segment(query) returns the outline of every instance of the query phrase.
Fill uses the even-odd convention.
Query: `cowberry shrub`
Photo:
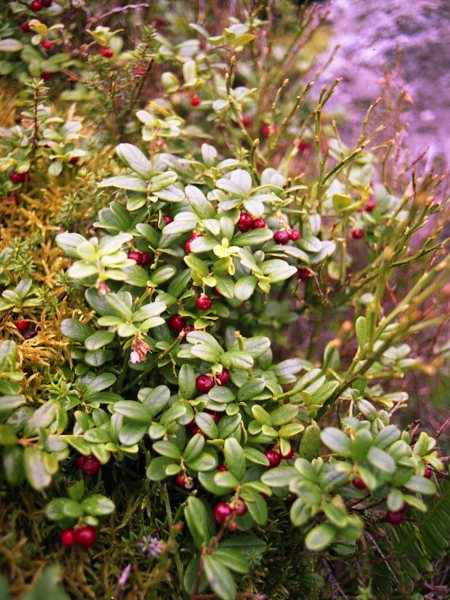
[[[439,483],[443,469],[434,436],[396,420],[398,410],[408,405],[408,392],[397,383],[411,372],[427,372],[427,367],[412,347],[412,337],[441,328],[445,320],[432,300],[443,288],[448,266],[435,198],[441,183],[439,177],[406,168],[398,179],[387,153],[380,169],[380,147],[369,148],[378,129],[369,130],[371,108],[355,147],[346,147],[323,111],[335,85],[322,89],[315,102],[306,99],[312,84],[289,83],[313,60],[307,50],[300,66],[293,60],[303,43],[303,28],[314,34],[315,13],[300,12],[302,27],[287,25],[296,7],[282,1],[274,8],[243,9],[213,35],[200,24],[173,20],[171,34],[146,28],[142,46],[122,49],[128,39],[102,26],[91,34],[98,47],[85,73],[74,55],[60,58],[74,68],[76,84],[59,99],[77,100],[87,116],[91,99],[98,111],[85,128],[72,107],[64,116],[54,117],[42,82],[31,81],[21,124],[3,131],[1,169],[4,198],[17,191],[26,203],[39,185],[65,189],[65,208],[76,203],[79,192],[89,198],[90,220],[64,217],[51,215],[61,262],[67,256],[52,305],[33,270],[13,268],[11,242],[1,254],[3,291],[0,306],[10,339],[0,345],[0,439],[5,483],[12,487],[28,485],[49,497],[44,514],[58,526],[62,547],[97,548],[117,541],[114,509],[125,514],[120,527],[125,527],[140,502],[151,516],[154,538],[142,524],[120,545],[121,587],[126,586],[137,546],[159,561],[146,584],[177,597],[257,598],[272,585],[256,576],[260,564],[290,543],[308,557],[299,569],[309,577],[332,561],[378,552],[385,557],[404,542],[392,527],[415,528],[415,550],[427,564],[444,553],[445,526],[429,551],[427,509],[430,503],[441,516],[449,500],[448,485]],[[53,327],[44,319],[36,332],[37,311],[49,312],[60,330],[59,354],[38,365],[31,379],[19,368],[28,343],[52,346],[44,334]],[[52,31],[68,49],[65,25],[43,26],[30,20],[35,47]],[[106,83],[116,77],[123,110],[117,113],[118,124],[104,125],[99,116],[111,119],[118,101]],[[401,556],[402,589],[414,590],[416,577]],[[26,66],[14,56],[4,69],[20,78]],[[287,57],[279,51],[284,26],[293,37]],[[133,510],[127,505],[131,482],[140,489]],[[260,45],[268,37],[276,46],[269,58]],[[151,100],[142,95],[148,75],[154,87]],[[306,588],[319,590],[325,583],[311,579]],[[126,97],[130,72],[138,83]],[[41,383],[35,398],[29,396],[37,377]],[[13,3],[13,13],[20,16],[26,9]],[[31,329],[39,341],[23,340]],[[22,24],[19,40],[30,34]],[[281,529],[286,539],[274,544]],[[443,365],[428,365],[430,374]],[[73,176],[81,191],[71,189]],[[19,52],[10,42],[5,51]]]

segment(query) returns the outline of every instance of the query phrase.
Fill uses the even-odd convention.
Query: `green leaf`
[[[167,476],[166,471],[166,467],[174,463],[173,459],[170,459],[164,456],[161,456],[151,459],[146,471],[146,477],[152,481],[159,481],[165,479]]]
[[[215,217],[215,211],[214,207],[210,204],[201,190],[196,187],[192,185],[188,185],[185,189],[185,194],[188,199],[191,206],[197,215],[202,219],[206,219]]]
[[[134,171],[146,179],[148,179],[152,174],[152,167],[150,162],[142,152],[134,145],[126,143],[121,143],[116,148],[116,153],[122,161]]]
[[[223,354],[222,362],[227,363],[226,366],[234,368],[243,370],[247,370],[253,367],[254,362],[252,356],[246,352],[233,350],[227,352]]]
[[[95,336],[93,328],[75,319],[64,319],[61,323],[61,330],[64,336],[75,341],[80,342],[85,342],[93,333]]]
[[[306,428],[301,438],[299,448],[299,456],[306,459],[306,460],[310,461],[319,456],[320,450],[321,440],[320,436],[321,432],[320,428],[315,422]]]
[[[206,576],[209,584],[216,595],[222,600],[234,600],[237,592],[235,582],[232,575],[227,567],[224,565],[222,561],[215,559],[214,555],[206,555],[204,559],[204,567]]]
[[[256,245],[262,245],[273,237],[272,231],[268,228],[263,228],[261,229],[255,229],[245,233],[239,234],[233,238],[233,244],[237,246],[244,247]],[[296,270],[294,267],[294,273]]]
[[[199,413],[195,416],[195,421],[197,425],[209,438],[214,439],[218,437],[219,432],[216,424],[214,420],[212,415],[203,412]]]
[[[248,276],[240,278],[235,284],[234,289],[234,297],[243,302],[249,299],[253,294],[255,290],[257,282],[257,278],[253,276]]]
[[[313,528],[308,534],[305,539],[305,544],[308,549],[312,551],[318,551],[322,550],[328,546],[334,539],[336,535],[336,529],[332,525],[324,523]]]
[[[258,525],[264,525],[267,523],[268,511],[266,502],[259,492],[245,484],[241,489],[241,497],[245,500],[248,510],[248,511],[254,520]]]
[[[201,453],[198,457],[192,460],[186,462],[189,469],[200,472],[201,471],[211,471],[217,467],[217,457],[215,453],[211,450],[207,449]]]
[[[288,486],[292,479],[298,476],[298,472],[294,467],[290,466],[281,466],[270,469],[261,475],[261,481],[271,487],[283,487]]]
[[[219,547],[213,554],[214,558],[218,560],[228,568],[236,572],[241,574],[245,574],[249,572],[250,568],[247,559],[243,553],[234,548]]]
[[[263,391],[265,387],[265,381],[262,379],[254,378],[244,383],[237,393],[237,397],[238,401],[247,401],[252,399],[259,395]]]
[[[204,448],[205,444],[205,440],[202,434],[198,433],[191,438],[183,452],[183,457],[186,462],[196,459],[202,452]]]
[[[98,184],[98,187],[102,188],[107,187],[112,187],[131,191],[142,192],[147,192],[147,187],[144,181],[140,177],[133,175],[120,175],[105,179]]]
[[[244,477],[246,470],[246,461],[243,449],[239,443],[235,438],[227,438],[224,443],[224,449],[225,463],[231,473],[240,481]]]
[[[355,327],[356,333],[359,345],[361,349],[365,348],[369,340],[369,334],[366,317],[361,316],[356,320]]]
[[[268,412],[259,405],[255,404],[252,408],[252,412],[255,419],[258,423],[263,424],[270,426],[272,425],[271,417]]]
[[[421,494],[428,495],[432,495],[436,493],[436,487],[434,483],[430,480],[423,477],[416,476],[412,476],[409,481],[405,483],[405,487],[410,490]]]
[[[349,437],[339,429],[333,427],[329,427],[324,429],[321,435],[322,442],[329,448],[334,452],[346,457],[351,456],[351,441]]]
[[[195,395],[196,391],[196,382],[195,371],[190,365],[184,364],[180,369],[178,376],[178,382],[181,398],[186,399],[191,399]]]
[[[280,426],[285,424],[293,420],[297,415],[300,407],[290,404],[286,404],[270,412],[270,418],[273,426]]]
[[[207,511],[202,501],[194,496],[190,496],[184,509],[184,513],[188,527],[195,544],[199,548],[201,548],[203,544],[207,544],[214,533],[210,515],[208,515]]]
[[[8,446],[3,449],[3,467],[6,480],[10,486],[16,486],[21,484],[25,478],[24,465],[23,460],[24,456],[22,448],[15,446]]]
[[[152,414],[148,411],[146,407],[140,403],[135,401],[124,401],[126,400],[114,403],[113,408],[114,412],[122,415],[136,422],[145,424],[149,424],[152,418]]]
[[[40,600],[44,599],[61,600],[70,600],[70,598],[62,589],[59,584],[61,578],[59,566],[52,565],[45,568],[37,583],[33,586],[34,587],[23,596],[22,595],[22,600]]]
[[[369,451],[367,457],[370,463],[375,467],[386,473],[390,474],[395,472],[396,466],[394,459],[386,452],[376,447],[372,447]]]
[[[179,449],[173,442],[167,441],[158,441],[153,444],[153,449],[160,454],[169,458],[177,460],[181,459],[181,453]]]
[[[83,509],[87,514],[95,516],[100,516],[110,514],[115,510],[115,505],[111,500],[104,496],[100,494],[95,494],[86,498],[81,504]]]
[[[148,423],[135,422],[135,421],[125,418],[123,418],[119,432],[119,439],[121,443],[127,446],[131,446],[139,442],[143,438],[147,431],[148,427]]]
[[[51,474],[47,471],[44,453],[39,448],[32,446],[24,448],[24,469],[25,475],[28,481],[33,488],[39,491],[48,486],[51,482]]]

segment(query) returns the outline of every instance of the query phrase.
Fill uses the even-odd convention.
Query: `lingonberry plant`
[[[222,598],[334,597],[336,586],[359,598],[391,597],[397,591],[422,599],[418,575],[445,553],[450,495],[437,442],[444,429],[436,432],[399,418],[399,409],[408,407],[411,374],[441,375],[448,349],[441,340],[445,319],[435,298],[445,300],[448,259],[439,216],[440,177],[406,167],[400,173],[389,159],[390,143],[377,143],[374,106],[369,110],[355,147],[345,145],[324,110],[336,82],[309,98],[312,83],[298,83],[305,70],[315,73],[314,56],[323,15],[283,1],[237,8],[214,23],[199,5],[156,20],[145,3],[112,7],[95,16],[93,1],[77,6],[63,2],[9,2],[3,71],[22,82],[20,123],[6,122],[0,133],[1,213],[6,233],[0,256],[0,309],[7,339],[0,344],[0,440],[4,485],[18,490],[26,506],[32,505],[27,486],[44,495],[47,522],[39,525],[39,538],[63,566],[64,581],[77,598],[88,592],[73,589],[69,567],[95,558],[104,579],[87,576],[89,595],[124,597]],[[363,556],[364,569],[338,584],[340,565]],[[68,87],[45,87],[38,67],[68,77]],[[437,362],[422,354],[415,341],[431,332]],[[377,577],[377,567],[366,567],[372,561],[389,565],[389,578]],[[84,32],[69,26],[76,14],[88,22]],[[136,44],[132,24],[145,25]],[[400,552],[407,542],[414,551],[411,557]],[[55,46],[65,50],[56,61]]]

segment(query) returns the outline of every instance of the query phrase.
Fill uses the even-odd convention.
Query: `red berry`
[[[36,330],[32,328],[28,328],[23,334],[23,336],[26,340],[35,337],[37,334]]]
[[[99,53],[102,57],[107,58],[112,58],[114,53],[113,54],[113,50],[107,47],[102,47],[101,49],[100,47]]]
[[[219,466],[218,464],[217,470],[221,472],[225,472],[229,470],[228,469],[225,464],[220,464]]]
[[[432,476],[432,470],[428,467],[426,467],[423,477],[430,479]]]
[[[286,460],[289,460],[293,458],[294,454],[294,448],[291,446],[288,452],[284,454],[282,452],[281,454],[282,458]]]
[[[300,152],[305,153],[305,154],[310,152],[311,148],[311,144],[305,141],[301,140],[297,145],[297,148]]]
[[[279,230],[281,231],[277,231],[274,235],[274,239],[275,243],[281,245],[285,245],[289,242],[290,238],[289,233],[285,230]]]
[[[150,263],[151,259],[151,255],[145,252],[140,252],[140,263],[138,263],[144,266],[145,266]]]
[[[29,172],[26,172],[22,173],[22,179],[25,183],[26,182],[30,181],[30,174]]]
[[[43,6],[43,5],[41,0],[33,0],[30,5],[30,9],[35,12],[38,12],[42,10]]]
[[[234,509],[234,513],[239,516],[241,516],[245,515],[248,511],[248,509],[246,505],[243,501],[240,500],[235,504]]]
[[[153,20],[154,27],[161,27],[165,26],[166,22],[166,20],[165,19],[161,17],[158,17]]]
[[[242,122],[243,126],[246,127],[250,127],[252,123],[252,119],[249,117],[243,117]]]
[[[19,199],[17,195],[15,194],[9,194],[7,197],[8,202],[11,204],[19,205]]]
[[[66,529],[61,532],[60,537],[61,544],[66,547],[73,546],[75,543],[75,532],[71,527],[70,529]]]
[[[192,430],[192,435],[194,436],[198,434],[200,434],[206,439],[207,437],[203,432],[198,426],[195,426]]]
[[[101,468],[101,463],[95,456],[91,455],[85,457],[82,465],[81,469],[86,475],[92,476],[96,474]]]
[[[233,510],[229,504],[224,502],[216,504],[213,510],[216,522],[220,524],[224,522],[232,516]]]
[[[352,238],[356,240],[362,239],[363,233],[362,229],[357,228],[352,231]]]
[[[228,529],[233,532],[238,530],[238,523],[235,521],[231,521],[228,525]]]
[[[294,229],[291,229],[289,233],[289,237],[292,241],[296,241],[300,238],[300,234],[298,230]]]
[[[270,135],[271,131],[270,126],[266,124],[261,127],[260,132],[262,136],[267,137]]]
[[[31,28],[28,22],[25,22],[20,25],[20,28],[23,33],[29,33],[31,32]]]
[[[83,469],[85,458],[86,460],[86,457],[82,455],[81,455],[77,458],[76,463],[76,467],[81,470]]]
[[[213,295],[217,297],[222,297],[222,295],[220,291],[216,288],[213,288]]]
[[[47,50],[50,50],[53,46],[53,42],[49,40],[46,40],[42,42],[42,47]]]
[[[91,526],[84,526],[75,530],[75,540],[76,544],[85,548],[89,548],[93,546],[96,540],[96,530]]]
[[[75,156],[70,158],[69,163],[72,165],[76,165],[79,161],[79,157],[77,156]]]
[[[193,96],[190,101],[192,107],[197,107],[201,104],[201,100],[199,96]]]
[[[365,211],[367,212],[371,212],[375,209],[376,205],[376,201],[373,199],[369,199],[364,208]]]
[[[298,278],[303,282],[306,282],[310,275],[310,273],[308,270],[308,269],[303,268],[299,268],[297,274]]]
[[[186,242],[185,247],[186,250],[189,254],[191,251],[191,242],[196,239],[203,236],[202,235],[195,232],[192,232],[191,235],[191,239]]]
[[[136,251],[131,251],[133,252],[128,253],[128,259],[133,260],[138,264],[140,264],[141,256],[140,257],[140,252]]]
[[[14,184],[18,184],[23,182],[24,180],[23,174],[16,171],[12,171],[9,175],[9,177],[10,181]]]
[[[31,323],[27,320],[16,320],[14,323],[17,329],[21,332],[23,332],[27,330],[30,324]]]
[[[214,421],[217,424],[219,422],[220,418],[220,414],[217,412],[206,408],[204,412],[212,416]]]
[[[169,327],[173,330],[176,331],[180,331],[186,326],[186,322],[184,318],[183,318],[178,314],[174,314],[169,318],[168,323]]]
[[[196,300],[196,307],[200,310],[208,310],[212,305],[212,299],[208,296],[204,294],[201,294]]]
[[[228,370],[224,368],[223,368],[222,372],[217,378],[222,386],[227,384],[228,383],[230,379],[230,375]]]
[[[181,487],[185,488],[186,486],[186,479],[184,475],[183,474],[179,474],[176,478],[177,484]]]
[[[405,517],[404,516],[404,512],[402,511],[395,511],[397,512],[388,511],[386,516],[388,521],[391,525],[397,525],[403,522]]]
[[[270,448],[264,451],[264,455],[268,458],[269,462],[269,464],[268,468],[273,468],[279,465],[279,464],[281,460],[281,454],[276,451]]]
[[[366,485],[362,478],[358,477],[356,477],[353,481],[352,483],[355,488],[361,490],[367,489],[366,488],[367,486]]]
[[[252,226],[253,225],[253,221],[252,217],[247,213],[243,212],[241,214],[240,212],[240,217],[238,223],[238,227],[239,231],[244,232],[248,231]]]
[[[41,73],[41,78],[44,80],[42,81],[47,81],[51,79],[53,75],[52,73],[44,71],[44,72]]]
[[[199,392],[203,393],[207,393],[213,386],[214,388],[214,382],[212,378],[212,377],[205,375],[201,375],[196,378],[196,388]]]
[[[168,215],[163,215],[163,219],[165,224],[166,225],[170,224],[172,222],[172,218]]]
[[[264,228],[266,227],[266,223],[264,219],[260,218],[257,218],[253,220],[251,227],[254,229]]]
[[[51,6],[52,4],[52,0],[41,0],[42,6],[47,8]]]

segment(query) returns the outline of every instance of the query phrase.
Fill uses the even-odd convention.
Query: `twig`
[[[88,30],[91,26],[91,25],[105,18],[114,14],[123,12],[134,9],[149,7],[149,3],[141,3],[137,4],[132,4],[125,6],[121,7],[117,7],[105,13],[93,17],[88,21],[87,26]]]

